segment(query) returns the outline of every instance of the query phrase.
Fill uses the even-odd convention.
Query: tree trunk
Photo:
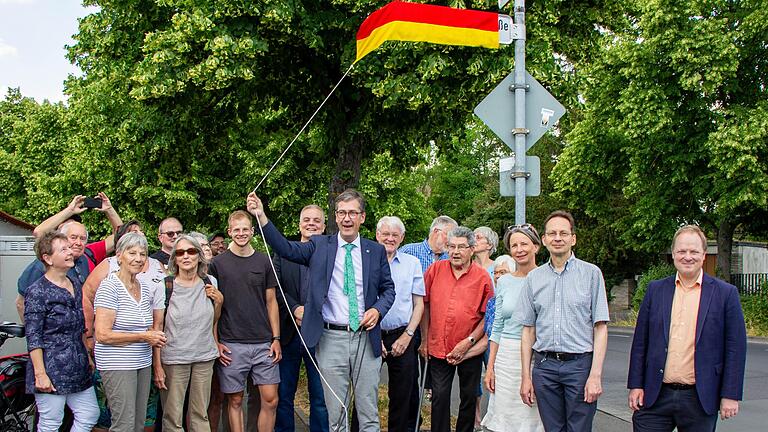
[[[734,232],[736,228],[736,224],[730,219],[726,218],[720,222],[718,229],[717,240],[718,251],[717,258],[717,267],[718,277],[730,283],[731,271],[731,258]]]
[[[361,173],[361,166],[363,155],[363,144],[361,139],[357,138],[352,138],[340,143],[338,157],[336,161],[334,176],[332,178],[329,186],[328,201],[328,220],[326,233],[332,235],[338,233],[338,228],[335,219],[335,210],[334,201],[337,196],[349,188],[355,188],[359,185]]]

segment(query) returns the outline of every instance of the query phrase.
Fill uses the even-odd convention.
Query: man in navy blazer
[[[703,273],[703,265],[706,253],[707,238],[698,226],[688,225],[679,229],[673,238],[672,251],[677,275],[651,282],[640,308],[631,351],[628,381],[630,407],[633,411],[634,431],[672,431],[676,426],[679,432],[694,431],[715,431],[718,409],[723,420],[738,414],[738,402],[742,397],[746,352],[746,330],[738,292],[734,286]]]
[[[354,389],[354,398],[361,432],[378,432],[380,428],[378,418],[378,388],[381,363],[381,330],[379,324],[394,302],[395,291],[385,250],[379,243],[359,237],[359,228],[365,220],[365,200],[359,192],[348,189],[335,199],[335,217],[340,232],[336,235],[315,235],[307,242],[288,241],[269,221],[259,198],[252,192],[247,199],[247,210],[256,217],[262,227],[265,239],[278,255],[309,267],[310,288],[304,309],[301,332],[309,348],[315,348],[320,370],[333,391],[324,391],[331,432],[343,431],[347,422],[344,409],[351,400],[347,392],[350,380]]]

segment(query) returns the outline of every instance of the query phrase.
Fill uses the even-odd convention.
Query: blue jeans
[[[309,397],[310,403],[310,432],[329,432],[328,412],[325,404],[322,383],[317,369],[313,366],[308,353],[301,343],[299,336],[295,335],[290,342],[282,345],[282,359],[280,363],[280,381],[278,392],[279,396],[275,432],[295,432],[294,411],[294,400],[298,382],[300,367],[303,359],[307,372]],[[314,349],[311,355],[314,359]]]
[[[637,432],[672,432],[676,427],[679,432],[698,432],[715,431],[718,414],[709,415],[703,410],[695,388],[683,390],[673,389],[665,385],[661,389],[658,397],[652,406],[643,408],[633,413],[633,430]]]

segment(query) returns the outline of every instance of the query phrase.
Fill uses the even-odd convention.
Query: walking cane
[[[424,389],[426,381],[426,377],[428,369],[429,357],[428,355],[425,360],[424,370],[419,372],[422,374],[419,392],[419,402],[418,406],[416,423],[414,432],[419,432],[419,428],[421,417],[421,410],[423,402],[425,390]],[[421,364],[419,361],[419,369],[421,369]]]

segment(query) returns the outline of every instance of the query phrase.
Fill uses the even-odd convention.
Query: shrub
[[[768,336],[768,282],[764,282],[759,293],[750,295],[742,295],[740,299],[745,319],[746,326],[751,335],[760,336]]]
[[[665,263],[659,264],[649,267],[641,276],[638,280],[637,288],[633,295],[631,305],[633,310],[638,311],[646,292],[648,284],[652,281],[664,278],[669,276],[675,274],[676,270],[672,265]]]

